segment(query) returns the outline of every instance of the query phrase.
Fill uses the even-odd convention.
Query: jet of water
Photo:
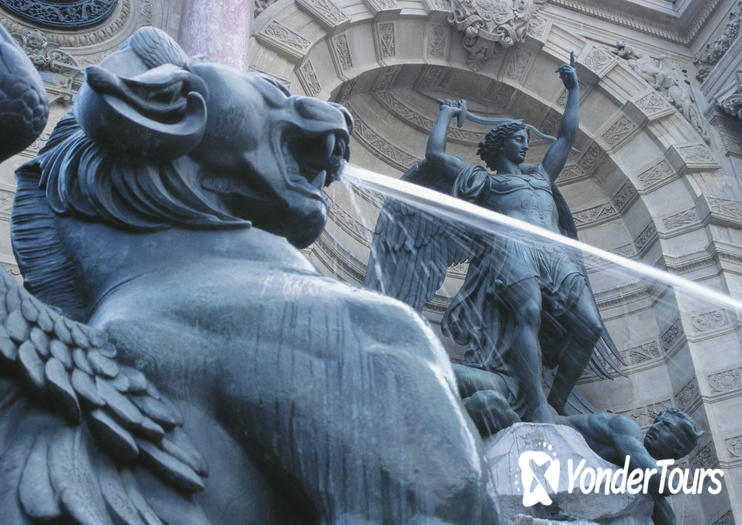
[[[428,188],[382,175],[351,164],[346,164],[341,178],[361,187],[376,191],[437,215],[461,222],[484,231],[495,231],[504,227],[513,229],[556,242],[595,256],[658,282],[689,292],[702,299],[734,309],[738,313],[742,313],[742,302],[722,292],[708,288],[697,283],[651,266],[587,244],[514,218],[510,217]]]

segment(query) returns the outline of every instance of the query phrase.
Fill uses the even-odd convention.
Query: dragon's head
[[[348,143],[353,121],[343,106],[308,97],[292,96],[287,89],[270,76],[258,73],[246,73],[207,61],[188,58],[167,35],[151,27],[136,33],[128,43],[101,64],[86,69],[86,82],[76,98],[74,116],[86,135],[98,146],[118,159],[117,163],[167,165],[169,169],[157,169],[159,181],[153,181],[169,194],[165,199],[152,199],[178,213],[183,201],[168,202],[181,193],[196,193],[188,196],[210,208],[213,217],[224,216],[230,221],[250,221],[260,228],[285,237],[300,248],[312,242],[325,226],[328,204],[322,189],[337,178],[343,162],[349,157]],[[177,171],[182,182],[167,181],[168,171]],[[182,184],[188,188],[171,189],[172,184]],[[177,214],[169,223],[177,227]],[[133,174],[131,184],[138,184]]]

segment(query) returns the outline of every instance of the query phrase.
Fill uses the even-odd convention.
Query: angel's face
[[[527,129],[523,129],[513,133],[504,140],[501,149],[501,154],[508,160],[516,164],[520,164],[525,160],[529,145],[529,137]]]

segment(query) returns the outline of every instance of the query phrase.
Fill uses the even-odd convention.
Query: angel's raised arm
[[[556,142],[550,147],[542,163],[545,170],[553,181],[558,177],[566,162],[569,153],[575,141],[579,125],[579,85],[574,65],[574,53],[572,53],[570,63],[561,65],[556,71],[560,76],[568,93],[566,108],[560,123]]]
[[[461,101],[445,100],[438,100],[441,110],[438,118],[428,139],[425,159],[444,174],[454,178],[466,165],[457,156],[446,154],[445,151],[447,130],[452,117],[461,111]]]

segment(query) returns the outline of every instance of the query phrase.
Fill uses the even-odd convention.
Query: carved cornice
[[[716,9],[721,4],[722,0],[707,0],[699,10],[692,11],[688,9],[672,22],[652,21],[653,11],[645,9],[641,15],[633,14],[628,10],[620,8],[620,2],[598,4],[595,0],[549,0],[550,4],[568,9],[590,17],[602,20],[646,34],[687,46],[691,44]],[[662,17],[667,18],[663,12]]]
[[[738,1],[736,10],[730,13],[728,22],[722,34],[713,42],[706,45],[704,49],[704,53],[700,55],[694,60],[694,64],[699,68],[696,77],[699,82],[703,82],[709,75],[711,71],[729,49],[740,33],[740,27],[742,23],[742,1]]]

